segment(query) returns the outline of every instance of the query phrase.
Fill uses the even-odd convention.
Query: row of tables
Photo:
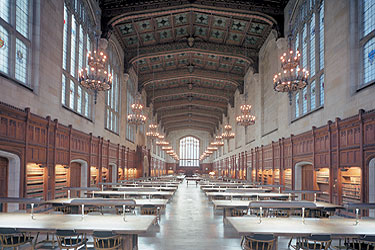
[[[282,191],[282,186],[272,185],[264,185],[245,183],[228,183],[215,180],[216,181],[204,181],[200,182],[200,188],[206,194],[208,198],[213,204],[214,210],[219,209],[223,209],[223,217],[224,223],[229,223],[241,236],[245,236],[255,234],[271,234],[275,236],[283,236],[296,237],[307,236],[313,234],[327,234],[333,237],[341,238],[350,236],[369,235],[375,235],[375,219],[363,218],[359,220],[359,211],[362,209],[375,209],[375,204],[352,204],[340,205],[317,201],[317,194],[322,192],[313,190],[309,191],[297,190],[292,190]],[[335,216],[330,218],[305,218],[305,209],[325,211],[332,215],[336,211],[340,209],[351,209],[357,212],[356,218],[347,218]],[[301,209],[301,216],[297,217],[272,217],[262,218],[262,214],[265,209]],[[230,211],[235,208],[240,209],[260,209],[256,217],[247,215],[239,217],[231,217]],[[297,200],[303,194],[314,194],[314,201],[309,201]]]
[[[23,232],[44,233],[53,233],[57,230],[74,230],[78,233],[84,233],[91,234],[95,231],[111,231],[115,234],[121,235],[123,240],[122,249],[131,250],[138,249],[138,235],[148,231],[150,227],[160,219],[160,214],[156,215],[144,215],[126,214],[125,207],[134,207],[155,206],[159,208],[158,211],[163,211],[167,204],[174,194],[178,187],[180,180],[173,178],[160,180],[156,179],[150,180],[145,179],[130,181],[126,181],[119,183],[99,183],[100,188],[67,188],[67,198],[61,198],[47,201],[43,201],[38,199],[16,198],[0,198],[0,202],[9,203],[32,204],[31,214],[21,213],[0,213],[0,228],[14,228]],[[122,215],[112,214],[97,215],[85,214],[84,206],[109,207],[123,207],[122,211]],[[34,204],[56,207],[57,206],[70,207],[69,211],[75,212],[77,214],[34,213]],[[71,192],[76,191],[86,193],[86,197],[71,197]]]

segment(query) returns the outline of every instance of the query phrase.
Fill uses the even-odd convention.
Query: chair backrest
[[[76,248],[85,244],[84,237],[84,236],[85,235],[76,233],[74,230],[56,230],[56,235],[58,240],[58,244],[60,249],[67,249]]]
[[[304,249],[323,250],[327,250],[330,248],[331,242],[331,236],[329,235],[312,235],[303,239],[302,248]]]
[[[156,215],[157,213],[157,207],[153,205],[145,205],[141,207],[141,214],[146,215]]]
[[[116,235],[112,233],[114,232],[108,231],[94,231],[93,234],[94,241],[94,245],[96,249],[103,249],[107,250],[112,249],[117,249],[120,247],[121,243],[121,239],[120,235]]]
[[[235,207],[237,208],[233,208],[231,211],[231,216],[236,217],[240,217],[246,215],[248,212],[248,207]]]
[[[253,234],[255,235],[247,236],[246,236],[244,241],[243,241],[242,245],[245,250],[272,250],[273,248],[274,243],[276,239],[273,235],[263,234]]]

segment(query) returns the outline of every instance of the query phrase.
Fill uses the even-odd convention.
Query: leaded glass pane
[[[319,14],[319,32],[320,36],[319,43],[319,55],[320,53],[319,60],[319,68],[320,70],[324,68],[324,1],[322,1]]]
[[[64,4],[64,22],[63,39],[63,69],[67,70],[67,62],[68,44],[68,32],[69,28],[68,26],[69,20],[69,15],[67,9],[67,8]]]
[[[15,78],[26,85],[30,85],[28,84],[27,83],[27,76],[28,56],[28,49],[26,45],[20,40],[16,38],[16,53],[15,58],[16,56],[15,69]]]
[[[29,36],[29,11],[30,1],[28,0],[16,0],[16,30],[24,36],[24,37],[28,38]]]
[[[296,93],[295,98],[295,116],[296,118],[299,117],[299,98],[300,94],[298,93]]]
[[[364,79],[363,84],[366,85],[366,84],[375,80],[375,38],[371,38],[364,46],[363,51],[363,63]]]
[[[72,79],[70,82],[70,94],[69,99],[70,97],[69,107],[72,109],[74,109],[75,93],[75,85]]]
[[[199,165],[199,140],[193,137],[188,137],[182,138],[180,141],[180,166],[185,166],[190,167],[190,166],[194,167],[198,167]]]
[[[86,91],[85,93],[85,115],[87,117],[89,117],[89,95]]]
[[[310,77],[316,76],[315,75],[315,14],[313,14],[311,18],[310,27]]]
[[[311,109],[312,110],[316,108],[316,85],[314,80],[310,85],[310,91]]]
[[[81,86],[78,85],[77,88],[78,86],[77,101],[77,111],[78,113],[82,113],[82,90]]]
[[[83,30],[81,25],[79,25],[79,38],[78,57],[78,70],[81,70],[83,68],[84,52],[84,35]]]
[[[10,43],[9,35],[8,31],[3,27],[0,24],[0,59],[1,57],[0,64],[0,71],[7,74],[9,73],[9,41]]]
[[[302,94],[303,102],[303,107],[302,112],[303,114],[307,113],[307,106],[308,100],[307,89],[307,85],[303,90]]]
[[[375,26],[375,0],[364,0],[363,2],[362,0],[363,12],[363,22],[362,20],[363,26],[363,37],[366,36],[374,30]]]
[[[307,37],[307,25],[305,24],[303,28],[302,35],[302,68],[306,68],[307,66],[307,42],[308,44]]]
[[[1,17],[4,21],[9,23],[9,19],[10,5],[10,0],[0,0],[0,7],[1,5],[0,12],[0,19]]]
[[[71,72],[70,72],[73,77],[77,76],[76,75],[76,45],[77,29],[78,25],[76,21],[74,14],[72,17],[71,28]]]
[[[320,105],[323,106],[324,104],[324,75],[323,73],[320,77]]]
[[[66,78],[64,74],[62,74],[62,89],[61,93],[62,97],[62,104],[65,105],[66,99]]]

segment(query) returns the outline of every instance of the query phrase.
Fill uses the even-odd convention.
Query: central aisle
[[[195,183],[189,182],[189,186],[186,185],[186,180],[179,187],[166,209],[165,214],[162,215],[160,226],[154,226],[147,234],[139,236],[139,250],[174,250],[179,249],[186,250],[190,250],[240,249],[240,238],[233,228],[229,226],[223,226],[222,215],[222,211],[216,211],[215,215],[212,206],[208,201],[206,197],[199,187],[196,187]]]

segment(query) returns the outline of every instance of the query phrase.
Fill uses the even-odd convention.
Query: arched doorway
[[[314,190],[314,169],[312,163],[308,162],[300,162],[295,165],[294,188],[296,190]],[[312,201],[314,200],[314,195],[312,194],[302,194],[304,195],[299,195],[299,199],[302,199]]]
[[[5,197],[20,197],[20,161],[21,163],[19,156],[15,154],[0,150],[0,158],[3,160],[1,164],[5,166],[6,161],[6,175],[5,180],[1,181],[0,182],[4,182],[4,184],[1,184],[0,195],[3,195],[1,192],[3,189],[2,185],[6,186],[4,193]],[[19,205],[15,203],[11,203],[4,207],[2,209],[8,212],[12,212],[19,209]],[[3,166],[1,171],[5,171]]]
[[[368,179],[369,187],[369,203],[375,203],[375,158],[372,158],[369,162],[369,181]],[[375,209],[370,209],[369,214],[370,217],[374,218],[375,216]]]
[[[83,160],[78,159],[71,161],[71,162],[69,170],[69,186],[72,187],[88,187],[87,180],[88,166],[87,162]],[[81,192],[81,196],[82,196],[84,192]]]
[[[7,197],[8,195],[8,159],[3,157],[0,157],[0,197]],[[6,209],[5,204],[0,203],[0,212],[4,212]]]

